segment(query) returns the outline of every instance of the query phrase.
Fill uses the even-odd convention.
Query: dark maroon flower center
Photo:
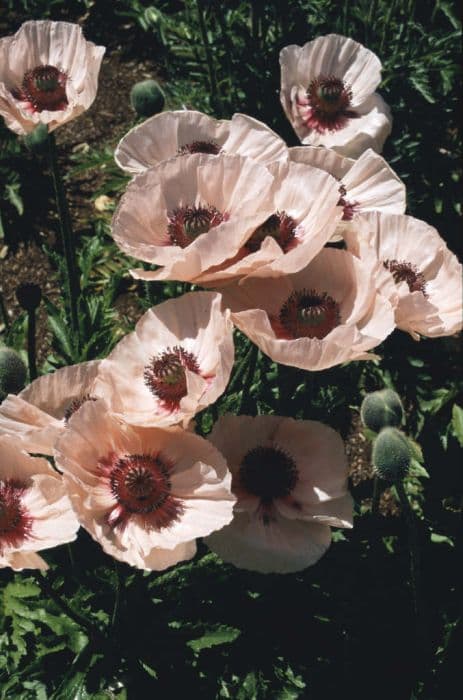
[[[343,214],[342,221],[351,221],[356,213],[358,212],[359,206],[358,202],[350,202],[347,198],[347,191],[344,185],[342,183],[339,188],[340,196],[337,206],[343,207]]]
[[[114,455],[100,461],[99,465],[103,475],[107,477],[110,490],[117,503],[107,515],[107,522],[112,528],[120,525],[124,526],[132,515],[142,516],[145,520],[145,526],[158,530],[168,527],[182,515],[183,509],[182,502],[171,495],[171,487],[170,474],[172,466],[158,455],[142,454],[133,454],[120,457]]]
[[[0,482],[0,555],[5,549],[12,548],[18,548],[30,536],[32,525],[32,517],[28,515],[27,511],[22,503],[22,497],[28,486],[16,479],[7,479]]]
[[[399,261],[395,260],[387,260],[383,262],[384,267],[392,273],[395,283],[406,282],[410,292],[420,291],[427,298],[426,285],[426,280],[423,274],[411,263],[403,261]]]
[[[307,90],[307,101],[309,108],[309,113],[306,119],[306,123],[308,127],[322,133],[326,131],[336,131],[344,127],[350,118],[355,118],[359,115],[351,109],[352,93],[351,88],[340,79],[334,76],[323,76],[313,79]]]
[[[324,292],[302,289],[291,294],[281,308],[279,315],[276,319],[271,319],[272,326],[277,336],[292,339],[303,337],[322,339],[340,323],[339,305],[334,299]]]
[[[35,112],[40,112],[44,110],[52,111],[56,111],[65,109],[68,103],[66,92],[66,86],[67,78],[66,74],[55,67],[50,65],[41,65],[25,73],[20,89],[14,92],[14,96],[22,100],[29,101]]]
[[[248,493],[258,497],[265,504],[270,504],[274,499],[283,498],[289,495],[295,487],[298,479],[298,470],[292,457],[278,447],[263,447],[259,446],[248,451],[241,462],[238,474],[239,486]]]
[[[186,206],[175,210],[169,214],[167,232],[172,245],[176,245],[185,248],[200,235],[206,233],[211,229],[217,226],[228,219],[228,214],[219,212],[214,206]]]
[[[186,369],[198,375],[201,371],[194,355],[186,351],[180,345],[172,348],[168,348],[159,355],[153,357],[144,370],[144,380],[146,385],[155,396],[164,404],[165,408],[172,411],[179,408],[180,400],[187,395]]]
[[[67,423],[71,417],[76,411],[80,409],[83,404],[89,401],[96,401],[98,398],[94,397],[87,393],[75,398],[70,402],[65,411],[64,416],[65,423]]]
[[[218,155],[221,151],[221,147],[216,142],[212,141],[207,141],[197,140],[186,144],[180,147],[177,152],[178,155],[194,154],[198,153],[202,153],[214,155]]]
[[[284,252],[288,250],[294,240],[295,236],[296,223],[293,218],[284,212],[278,211],[270,216],[267,220],[256,229],[246,243],[245,247],[249,253],[253,253],[260,249],[262,243],[267,236],[270,236],[276,240]]]

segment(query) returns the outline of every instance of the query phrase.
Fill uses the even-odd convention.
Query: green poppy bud
[[[384,389],[366,395],[362,403],[361,410],[361,419],[364,426],[375,432],[379,432],[383,428],[390,426],[399,426],[403,423],[404,414],[403,407],[400,398],[397,393],[390,389]]]
[[[27,375],[27,368],[20,356],[16,351],[3,345],[0,349],[0,401],[4,399],[8,393],[17,393],[22,390],[25,384]]]
[[[407,437],[400,431],[393,427],[387,427],[382,429],[373,444],[372,458],[373,465],[379,477],[385,480],[392,481],[403,479],[406,475],[409,469],[412,456],[411,448]]]
[[[130,101],[132,106],[139,116],[144,117],[150,117],[162,111],[165,101],[164,95],[158,83],[152,79],[148,79],[137,83],[132,87],[130,95]]]
[[[40,286],[33,283],[21,283],[16,289],[16,295],[18,302],[23,309],[27,311],[34,311],[40,304],[42,296]]]

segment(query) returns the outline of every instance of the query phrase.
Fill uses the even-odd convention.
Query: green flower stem
[[[203,0],[196,0],[196,5],[198,17],[201,36],[207,62],[211,96],[211,103],[214,108],[221,111],[221,106],[219,98],[217,82],[213,57],[207,34],[207,30],[204,18],[204,5]]]
[[[0,292],[0,312],[2,316],[5,325],[5,329],[8,331],[10,327],[10,323],[6,307],[2,293]]]
[[[30,381],[36,379],[38,375],[37,371],[36,356],[36,311],[34,309],[28,311],[27,338],[27,351],[28,355],[29,377]]]
[[[253,344],[249,354],[249,362],[246,374],[243,379],[243,388],[238,415],[242,414],[249,410],[248,406],[250,397],[250,390],[253,378],[255,374],[259,352],[259,350],[257,346]]]
[[[247,366],[251,353],[253,345],[249,344],[243,356],[237,365],[237,366],[229,385],[227,389],[227,394],[232,394],[238,388],[244,372]]]
[[[419,558],[419,551],[417,539],[417,533],[415,516],[410,505],[402,480],[398,480],[394,483],[399,498],[404,516],[407,524],[409,545],[410,561],[410,573],[414,608],[417,619],[419,616],[420,565]]]
[[[59,219],[61,239],[65,259],[66,269],[66,293],[68,298],[68,302],[70,317],[70,324],[73,332],[73,336],[77,341],[79,350],[81,346],[80,332],[78,316],[78,301],[80,293],[80,285],[76,259],[75,242],[63,182],[60,171],[58,162],[55,138],[53,133],[48,135],[48,152],[50,168],[52,176]]]
[[[374,517],[378,517],[379,513],[380,495],[381,497],[380,479],[375,475],[373,485],[372,508],[372,514]]]
[[[37,572],[35,575],[36,580],[45,595],[53,600],[58,607],[71,619],[80,627],[85,630],[89,637],[95,641],[104,641],[106,638],[99,628],[72,608],[53,588],[46,575]]]

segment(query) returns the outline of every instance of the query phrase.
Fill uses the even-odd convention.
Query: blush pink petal
[[[75,540],[79,526],[66,491],[63,478],[52,468],[47,460],[30,456],[19,448],[15,439],[9,436],[0,436],[0,482],[11,480],[24,484],[24,490],[20,497],[21,505],[30,521],[30,529],[18,544],[2,543],[3,532],[0,532],[0,566],[10,566],[17,571],[26,568],[48,568],[46,562],[35,552]]]
[[[93,393],[94,384],[100,361],[92,361],[59,369],[35,380],[18,395],[9,395],[0,405],[0,433],[16,437],[20,442],[22,447],[32,453],[52,455],[54,442],[65,427],[65,414],[74,401]]]
[[[197,154],[169,160],[135,177],[126,189],[113,219],[112,234],[118,246],[126,253],[137,259],[163,266],[161,274],[154,272],[151,279],[176,279],[184,281],[193,280],[205,270],[234,256],[254,230],[272,214],[270,193],[274,178],[264,165],[237,155],[214,155]],[[168,216],[179,207],[193,206],[214,206],[220,213],[228,215],[228,219],[195,238],[189,245],[183,248],[171,244],[168,234]]]
[[[113,411],[124,415],[127,421],[139,425],[187,423],[193,415],[215,401],[224,391],[229,379],[234,360],[233,329],[229,313],[221,310],[222,296],[214,292],[193,292],[162,303],[146,312],[137,324],[134,332],[126,336],[100,365],[96,385],[96,392],[107,397]],[[199,374],[190,371],[186,372],[187,394],[179,403],[178,409],[168,409],[145,383],[144,370],[153,358],[177,346],[193,355],[199,367]]]
[[[329,526],[300,520],[292,520],[277,516],[276,521],[267,527],[261,520],[246,512],[235,513],[233,523],[205,539],[207,546],[224,561],[240,568],[263,573],[294,573],[315,564],[329,548],[331,541],[331,532]]]
[[[262,122],[242,114],[234,114],[231,120],[217,120],[203,113],[192,110],[167,111],[154,116],[129,131],[118,144],[115,153],[115,160],[121,168],[134,175],[141,173],[163,161],[178,156],[181,149],[194,143],[203,142],[219,148],[221,153],[238,154],[266,164],[275,160],[287,160],[287,148],[283,140]]]
[[[105,49],[85,40],[81,29],[78,25],[66,22],[57,22],[46,20],[25,22],[15,35],[0,39],[0,112],[9,128],[21,135],[31,132],[40,123],[46,123],[50,132],[74,118],[90,107],[95,98],[98,84],[98,74]],[[29,109],[27,103],[13,97],[12,91],[20,88],[25,72],[42,65],[51,65],[66,74],[66,96],[69,103],[61,110],[43,110],[34,112]]]
[[[424,222],[409,216],[375,213],[360,215],[354,229],[344,235],[348,246],[365,264],[376,263],[376,283],[382,294],[388,297],[394,306],[397,327],[408,332],[417,340],[420,336],[437,337],[455,334],[462,329],[463,298],[462,266],[436,230]],[[411,291],[405,281],[397,282],[385,267],[384,261],[395,261],[410,263],[423,276],[425,294],[420,291]]]
[[[279,277],[285,274],[296,272],[307,265],[331,237],[342,214],[341,209],[337,206],[339,199],[339,184],[334,178],[319,169],[297,163],[279,162],[270,164],[269,169],[275,177],[273,188],[273,213],[283,212],[294,220],[296,233],[290,249],[285,252],[271,235],[266,237],[258,251],[244,256],[235,263],[230,265],[225,262],[217,269],[207,270],[196,279],[194,283],[207,285],[228,283],[234,279],[245,279],[249,277]]]
[[[381,63],[373,53],[352,39],[334,34],[329,34],[307,43],[302,47],[295,45],[285,47],[280,53],[281,75],[281,88],[280,97],[283,108],[291,124],[302,142],[316,146],[321,145],[332,148],[345,155],[357,157],[368,148],[380,151],[391,128],[390,110],[379,95],[373,92],[381,81]],[[306,125],[299,105],[304,102],[307,90],[312,81],[322,77],[337,77],[352,90],[351,108],[356,112],[357,117],[348,119],[347,124],[335,131],[327,131],[320,133]]]
[[[254,342],[259,348],[276,362],[309,370],[320,370],[353,360],[376,359],[367,352],[383,341],[395,328],[394,313],[390,302],[377,291],[373,277],[374,265],[364,266],[352,255],[345,251],[326,248],[307,267],[297,273],[273,280],[245,280],[239,285],[231,285],[223,289],[224,305],[231,309],[233,323]],[[268,316],[278,316],[282,306],[291,293],[305,288],[327,293],[339,304],[340,324],[332,330],[322,339],[302,337],[290,340],[277,338]]]
[[[404,214],[406,207],[406,189],[404,184],[383,158],[371,149],[367,150],[356,160],[341,156],[333,150],[320,147],[306,146],[289,149],[290,160],[299,163],[303,163],[319,168],[328,172],[341,183],[345,191],[344,200],[353,206],[353,220],[360,213],[366,213],[370,211],[379,211],[391,213]],[[352,222],[342,220],[339,224],[337,230],[336,241],[342,236],[343,229],[350,226]]]
[[[233,488],[238,498],[232,523],[205,539],[208,546],[223,559],[239,567],[267,573],[286,573],[300,570],[316,562],[328,548],[331,540],[330,527],[352,527],[352,499],[347,490],[347,477],[348,467],[342,439],[333,429],[318,422],[275,416],[236,416],[229,414],[221,417],[214,426],[209,438],[225,457],[233,476]],[[256,491],[248,492],[240,479],[241,467],[248,453],[258,448],[275,449],[284,453],[293,463],[296,479],[287,495],[277,496],[264,503]],[[266,463],[262,460],[262,480],[264,484]],[[264,510],[269,516],[263,517]]]
[[[73,504],[80,522],[108,554],[139,568],[160,570],[193,556],[196,550],[194,540],[217,529],[231,521],[234,499],[230,489],[231,477],[223,456],[206,440],[179,428],[147,428],[131,427],[109,411],[103,400],[87,404],[70,419],[68,429],[59,439],[56,451],[57,463],[64,473]],[[107,519],[110,511],[118,505],[118,496],[101,473],[99,465],[111,455],[122,458],[132,455],[154,455],[170,466],[170,495],[183,505],[177,518],[165,525],[155,529],[148,526],[143,516],[135,512],[127,511],[127,521],[124,527],[110,526]]]

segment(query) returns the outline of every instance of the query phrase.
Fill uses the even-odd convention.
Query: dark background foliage
[[[261,355],[255,373],[247,375],[246,391],[232,391],[199,419],[199,428],[206,434],[218,412],[276,413],[321,420],[340,430],[355,453],[366,444],[361,470],[368,470],[368,442],[359,434],[356,416],[364,392],[390,385],[402,396],[407,412],[406,432],[421,444],[427,479],[419,464],[407,487],[417,513],[422,566],[419,619],[413,615],[405,519],[386,512],[380,519],[371,517],[366,499],[371,497],[371,478],[353,479],[358,514],[353,532],[336,533],[334,545],[316,566],[293,576],[262,576],[227,567],[201,547],[197,558],[165,573],[145,575],[112,561],[82,532],[77,542],[46,555],[52,569],[46,578],[3,572],[0,608],[4,623],[0,641],[0,697],[26,700],[166,697],[272,699],[351,697],[438,700],[452,696],[462,638],[462,586],[458,571],[462,556],[461,507],[463,487],[455,403],[462,405],[458,340],[452,338],[415,342],[397,330],[378,351],[384,357],[380,365],[356,363],[322,373],[308,374],[279,368]],[[1,35],[13,33],[25,19],[64,19],[81,23],[88,39],[108,46],[107,59],[113,72],[125,70],[135,80],[154,70],[161,81],[170,107],[189,106],[225,118],[240,110],[265,121],[292,145],[298,143],[279,105],[279,51],[284,45],[303,44],[321,34],[339,32],[358,40],[379,55],[384,67],[381,92],[393,111],[394,126],[383,155],[408,186],[408,212],[436,227],[454,252],[459,253],[461,164],[458,119],[460,25],[455,3],[445,0],[389,0],[262,2],[192,0],[152,4],[138,0],[11,0],[0,7]],[[126,182],[112,162],[112,149],[134,120],[128,104],[128,89],[108,102],[113,111],[105,117],[96,109],[62,130],[63,163],[74,172],[67,186],[77,218],[84,292],[105,290],[99,310],[87,312],[89,343],[86,357],[69,354],[65,327],[51,307],[53,347],[44,350],[43,369],[102,355],[131,327],[146,305],[183,292],[182,284],[157,285],[147,298],[127,280],[128,263],[107,237],[111,212],[95,213],[92,202],[103,193],[115,202]],[[59,249],[41,231],[52,232],[54,225],[49,178],[42,177],[43,165],[26,152],[20,141],[0,124],[0,234],[7,249],[1,286],[6,297],[7,267],[15,264],[19,241],[48,248],[54,273],[59,274]],[[20,350],[24,341],[24,319],[19,315],[3,335]],[[115,315],[111,308],[131,294],[137,311]],[[237,336],[238,359],[247,352],[246,340]],[[75,148],[84,139],[89,148]]]

